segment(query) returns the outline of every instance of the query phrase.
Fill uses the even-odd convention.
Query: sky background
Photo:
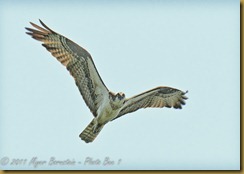
[[[241,168],[239,162],[240,156],[240,49],[239,0],[185,1],[181,0],[149,1],[67,1],[53,2],[52,1],[1,1],[0,6],[0,47],[0,169],[88,169],[97,170],[123,169],[192,170],[210,170],[221,169],[236,170]],[[129,97],[149,89],[159,86],[168,86],[189,91],[187,103],[182,110],[178,110],[166,108],[160,109],[143,109],[127,115],[107,124],[93,143],[87,144],[79,138],[80,132],[86,127],[93,117],[83,100],[69,72],[38,42],[26,35],[24,27],[30,27],[29,21],[39,24],[38,18],[53,30],[69,38],[89,51],[104,82],[111,91],[118,92],[122,91]],[[52,157],[60,161],[66,160],[75,161],[75,165],[51,165],[48,160]],[[39,165],[35,168],[33,164],[35,156],[37,161],[44,161],[43,165]],[[104,161],[107,157],[115,164],[105,165]],[[89,158],[100,164],[84,163]],[[24,159],[16,165],[12,163],[15,159]]]

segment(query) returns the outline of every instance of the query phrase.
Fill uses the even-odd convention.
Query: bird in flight
[[[30,23],[34,28],[26,28],[27,32],[26,33],[36,40],[41,41],[43,46],[60,62],[64,65],[73,77],[78,88],[86,104],[94,116],[94,118],[82,132],[79,137],[87,143],[92,142],[107,123],[116,119],[126,114],[137,111],[138,109],[145,108],[161,108],[165,107],[172,108],[181,109],[184,104],[187,97],[185,96],[186,92],[173,88],[164,86],[160,86],[149,90],[126,99],[124,92],[114,93],[108,89],[102,80],[97,70],[93,60],[89,52],[72,41],[49,28],[40,19],[41,27],[31,22]]]

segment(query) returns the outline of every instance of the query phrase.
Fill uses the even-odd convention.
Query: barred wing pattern
[[[118,115],[115,119],[116,119],[126,114],[137,111],[138,109],[151,107],[152,108],[156,108],[169,107],[169,108],[173,107],[177,109],[181,109],[183,104],[184,106],[185,104],[185,100],[188,98],[184,95],[188,92],[183,92],[177,89],[172,88],[168,87],[157,87],[155,88],[137,95],[127,99],[123,107]]]
[[[57,60],[63,64],[74,78],[77,86],[85,102],[95,117],[97,116],[97,111],[103,99],[104,95],[108,95],[108,90],[101,78],[97,70],[90,54],[86,50],[67,38],[57,33],[49,28],[40,20],[41,25],[45,28],[43,28],[35,24],[30,22],[30,24],[36,29],[29,28],[25,28],[30,32],[25,32],[34,38],[39,41],[43,42],[43,46],[55,57],[57,58]]]

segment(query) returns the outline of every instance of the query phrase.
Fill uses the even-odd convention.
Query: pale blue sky
[[[76,166],[56,166],[45,164],[36,169],[157,169],[163,170],[192,169],[206,169],[210,170],[221,169],[235,170],[240,168],[239,160],[240,148],[240,97],[239,78],[240,71],[239,0],[230,0],[192,1],[172,0],[170,1],[126,1],[122,2],[100,1],[35,2],[31,1],[0,2],[0,19],[1,23],[0,32],[0,85],[0,136],[1,140],[0,149],[0,161],[6,156],[10,159],[27,159],[27,164],[15,166],[9,164],[5,166],[0,165],[1,169],[34,169],[30,162],[33,157],[38,157],[38,160],[47,161],[53,156],[58,160],[64,160],[68,159],[76,161]],[[170,86],[184,91],[189,90],[187,103],[182,110],[168,109],[143,109],[107,124],[94,142],[87,144],[80,140],[79,134],[93,118],[85,104],[72,78],[63,66],[44,49],[40,43],[26,35],[24,27],[30,27],[29,20],[38,24],[38,18],[55,31],[69,38],[85,48],[91,53],[97,68],[103,80],[109,89],[115,92],[124,92],[129,97],[157,86]],[[102,161],[107,157],[116,162],[113,166],[95,165],[83,165],[87,157]]]

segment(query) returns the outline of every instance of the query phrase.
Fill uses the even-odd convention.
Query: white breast
[[[98,112],[98,116],[96,118],[99,124],[104,124],[114,119],[118,114],[121,108],[117,109],[118,110],[113,110],[111,107],[110,102],[108,98],[105,98],[103,101],[101,106],[99,107]]]

